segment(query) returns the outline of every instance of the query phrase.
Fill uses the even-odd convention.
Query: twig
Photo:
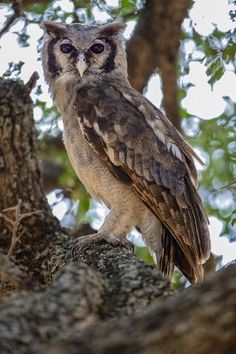
[[[9,30],[9,29],[16,19],[22,16],[21,1],[19,0],[13,0],[12,3],[13,14],[9,17],[3,27],[0,31],[0,37]]]
[[[22,203],[21,199],[19,199],[15,209],[15,221],[12,233],[12,235],[10,247],[8,251],[7,255],[10,256],[18,240],[17,236],[17,232],[20,220],[19,221],[20,214],[20,210]]]
[[[37,215],[43,212],[42,210],[38,210],[30,212],[22,213],[21,215],[21,211],[22,201],[20,198],[16,206],[5,209],[0,214],[0,218],[3,218],[9,225],[8,224],[8,228],[12,233],[11,242],[10,247],[7,254],[9,256],[11,255],[18,241],[20,243],[20,239],[25,232],[26,231],[23,227],[23,229],[18,236],[17,234],[19,230],[19,228],[20,222],[25,218],[29,217],[33,215]],[[13,219],[2,213],[6,213],[7,212],[15,212],[15,216],[14,219]]]
[[[31,76],[27,83],[26,82],[25,87],[29,94],[31,92],[34,87],[36,83],[39,78],[39,76],[37,72],[34,72]]]
[[[211,191],[213,192],[222,190],[228,188],[230,189],[231,186],[236,186],[236,181],[232,181],[234,182],[231,182],[221,187],[212,189]]]
[[[0,218],[3,218],[6,222],[10,224],[10,226],[14,227],[14,221],[5,215],[1,213],[0,214]]]

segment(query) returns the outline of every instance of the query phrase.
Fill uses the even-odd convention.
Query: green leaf
[[[8,69],[3,73],[3,77],[8,78],[13,76],[14,73],[14,76],[19,77],[20,73],[21,75],[21,70],[23,66],[25,63],[22,61],[17,62],[19,63],[10,62],[8,65]]]
[[[155,264],[151,255],[148,248],[146,247],[141,247],[135,246],[135,255],[140,259],[151,265],[154,265]]]

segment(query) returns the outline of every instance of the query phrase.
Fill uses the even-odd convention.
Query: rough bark
[[[26,202],[25,206],[29,211],[32,209],[46,209],[48,206],[41,183],[39,173],[38,163],[36,155],[36,133],[33,121],[32,109],[32,105],[27,86],[22,86],[17,82],[0,79],[0,183],[1,189],[5,193],[1,193],[0,206],[1,210],[17,204],[18,200],[20,199]]]
[[[213,275],[198,289],[187,289],[176,296],[170,298],[160,304],[150,306],[146,311],[125,319],[120,319],[114,323],[104,323],[99,326],[87,329],[81,334],[77,333],[71,334],[68,338],[34,350],[33,353],[42,354],[46,352],[50,354],[74,354],[78,353],[97,354],[121,353],[126,354],[187,354],[191,353],[198,354],[232,354],[236,352],[235,328],[236,324],[236,266],[234,265]]]
[[[145,3],[144,7],[140,12],[137,24],[133,34],[127,45],[128,72],[131,83],[136,89],[142,92],[152,74],[158,69],[162,78],[163,94],[163,105],[167,116],[178,129],[180,129],[180,122],[177,87],[177,72],[178,54],[181,35],[181,25],[187,14],[187,12],[192,0],[175,1],[177,0],[150,0]]]
[[[205,354],[214,353],[224,354],[235,353],[236,349],[235,333],[236,319],[236,266],[234,265],[215,274],[211,277],[198,289],[187,289],[177,295],[158,303],[157,299],[160,295],[165,296],[170,293],[167,283],[157,273],[156,278],[152,276],[151,268],[136,261],[133,263],[132,256],[124,251],[105,245],[99,245],[92,248],[74,263],[70,262],[57,273],[50,287],[44,290],[33,290],[24,294],[16,294],[0,305],[0,350],[2,354],[16,353],[53,354],[81,353],[92,354],[108,354],[112,353],[137,354],[173,353],[182,354]],[[99,257],[98,261],[93,260]]]
[[[0,251],[11,256],[12,264],[12,270],[9,270],[10,264],[6,262],[4,256],[1,260],[2,265],[1,270],[1,277],[5,278],[13,276],[15,283],[10,285],[6,281],[2,287],[2,293],[12,291],[16,288],[22,286],[20,276],[18,286],[16,286],[18,275],[18,267],[14,268],[14,264],[18,264],[22,271],[23,269],[29,280],[45,283],[48,276],[45,272],[45,278],[40,270],[45,265],[45,261],[42,257],[42,253],[45,249],[50,248],[55,240],[55,234],[59,229],[59,224],[56,218],[53,217],[45,196],[42,186],[36,154],[36,133],[33,121],[32,102],[29,96],[29,85],[23,85],[15,81],[0,79],[0,232]]]

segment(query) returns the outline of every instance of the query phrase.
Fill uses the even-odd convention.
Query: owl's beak
[[[87,65],[84,54],[82,52],[80,55],[79,53],[78,61],[76,65],[81,77],[82,77],[84,73],[87,68]]]

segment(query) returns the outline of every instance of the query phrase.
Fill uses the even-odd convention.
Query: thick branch
[[[144,9],[141,12],[133,35],[127,45],[129,76],[131,83],[137,90],[142,91],[146,85],[149,78],[158,67],[162,80],[164,100],[163,101],[164,108],[168,117],[179,130],[180,128],[180,119],[178,109],[177,84],[177,70],[178,52],[181,34],[181,24],[186,15],[191,2],[190,0],[177,1],[173,0],[168,1],[164,0],[150,0],[146,2]]]
[[[214,353],[227,354],[236,352],[235,330],[236,324],[236,266],[232,266],[213,275],[198,289],[188,289],[160,304],[152,306],[145,312],[126,319],[121,319],[114,323],[106,323],[80,333],[73,334],[66,339],[35,350],[34,353],[63,354],[69,353],[104,354],[116,353],[131,354],[153,354],[160,353],[171,354],[175,353],[182,354],[203,354]]]
[[[235,352],[236,348],[235,335],[236,317],[235,313],[236,303],[236,265],[232,266],[213,275],[198,289],[187,289],[178,295],[158,304],[154,302],[151,306],[147,307],[150,300],[158,296],[158,292],[169,291],[157,276],[155,292],[155,278],[149,277],[150,271],[148,266],[135,264],[126,252],[118,249],[115,250],[106,245],[89,249],[88,254],[82,257],[87,264],[68,263],[57,275],[51,286],[45,291],[32,291],[27,294],[16,295],[3,303],[0,308],[0,345],[1,353],[28,353],[30,348],[31,352],[39,354],[47,353],[64,354],[69,353],[108,354],[117,352],[127,354],[154,354],[158,352],[167,354],[176,353],[186,354],[191,353],[197,354],[216,353],[226,354]],[[93,262],[94,258],[101,250],[100,260]],[[107,321],[115,316],[116,321]],[[14,327],[14,332],[10,331]],[[149,298],[148,302],[144,301]]]
[[[54,263],[56,258],[61,258],[60,270],[56,274],[52,283],[47,289],[35,289],[23,294],[16,294],[3,302],[0,306],[0,354],[11,353],[28,353],[30,348],[44,344],[48,344],[50,336],[57,341],[63,338],[68,338],[73,334],[82,334],[85,329],[90,328],[112,319],[124,318],[137,312],[144,311],[149,304],[160,301],[171,294],[169,281],[165,279],[152,267],[140,261],[133,255],[120,247],[114,248],[104,243],[93,246],[73,261],[69,252],[65,258],[56,256],[56,246],[54,250]],[[52,266],[53,254],[48,252],[47,256],[51,259]],[[15,330],[11,331],[12,326]]]

